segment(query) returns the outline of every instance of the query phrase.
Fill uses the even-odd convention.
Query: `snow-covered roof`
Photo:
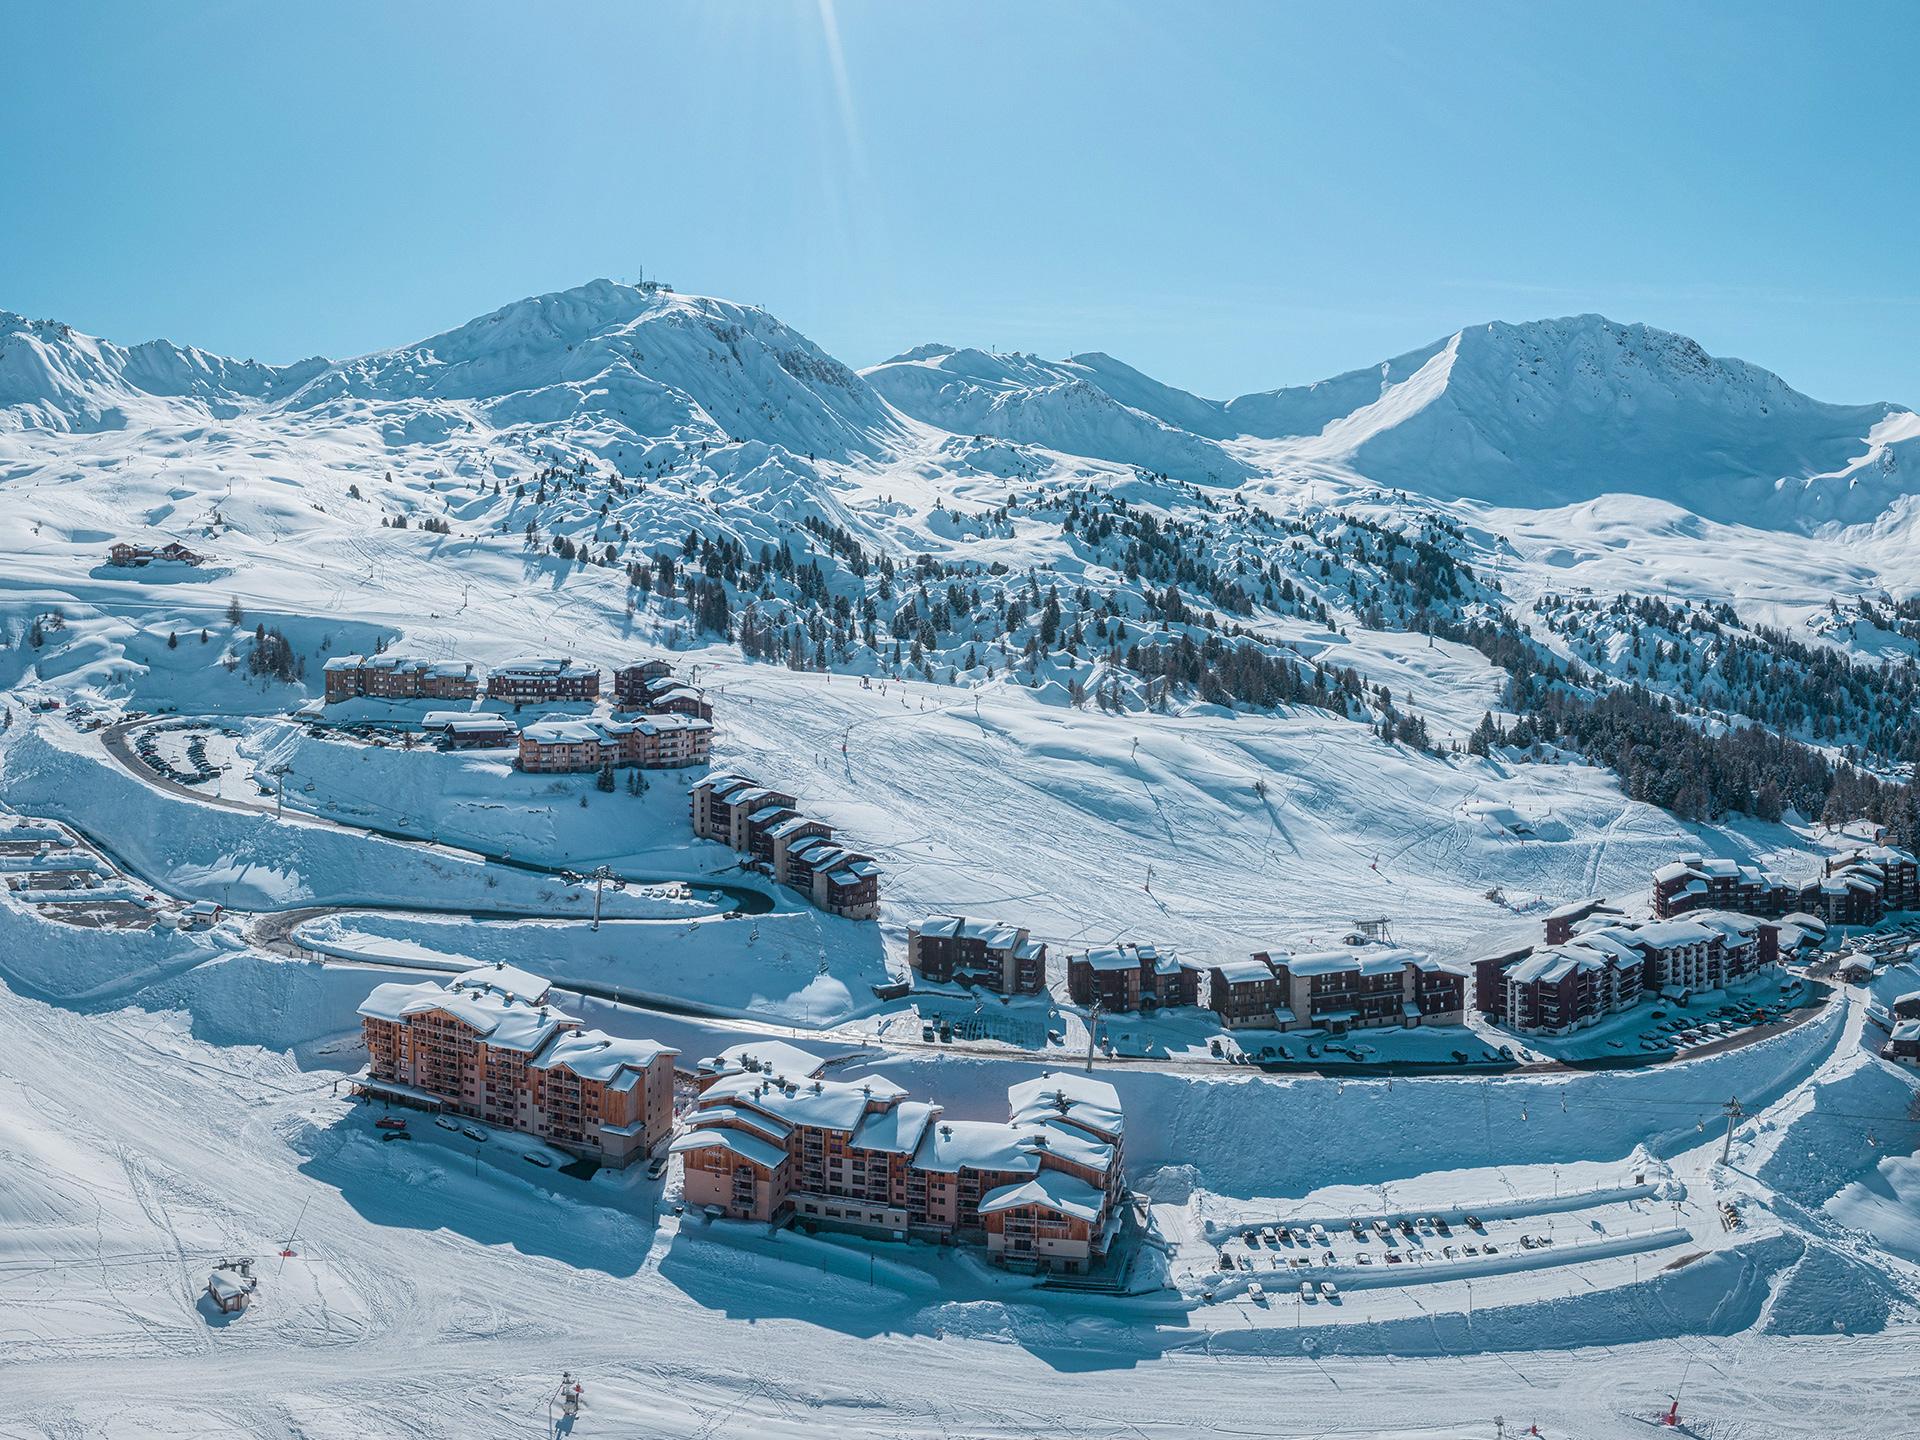
[[[745,1042],[723,1049],[718,1055],[701,1059],[698,1069],[704,1075],[769,1072],[794,1080],[810,1079],[819,1075],[826,1065],[824,1058],[784,1041],[769,1039]]]
[[[907,1155],[914,1154],[930,1121],[940,1113],[940,1106],[920,1101],[903,1101],[882,1111],[869,1114],[861,1120],[850,1141],[851,1147],[864,1150]]]
[[[762,1111],[793,1124],[852,1133],[873,1104],[889,1105],[905,1097],[905,1089],[878,1074],[851,1081],[810,1080],[781,1082],[779,1077],[742,1073],[719,1078],[701,1095],[696,1105],[695,1124],[701,1111],[725,1104]]]
[[[1042,1123],[1059,1118],[1115,1138],[1123,1132],[1124,1116],[1117,1090],[1110,1084],[1076,1072],[1048,1072],[1038,1078],[1013,1085],[1008,1090],[1010,1116],[1015,1124]]]
[[[1630,933],[1635,941],[1662,950],[1709,941],[1721,932],[1700,923],[1692,916],[1686,918],[1650,921],[1633,928]]]
[[[1353,972],[1362,975],[1379,975],[1401,971],[1410,963],[1417,963],[1420,957],[1410,950],[1392,946],[1362,945],[1316,951],[1276,958],[1276,963],[1285,966],[1290,975],[1297,977]]]
[[[613,1037],[597,1030],[576,1028],[556,1037],[531,1064],[538,1069],[566,1068],[581,1078],[604,1082],[612,1080],[624,1068],[643,1069],[660,1056],[679,1054],[676,1049],[652,1040]]]
[[[1069,961],[1080,958],[1094,970],[1104,972],[1117,972],[1145,968],[1157,975],[1172,974],[1184,968],[1197,968],[1179,960],[1174,952],[1162,952],[1154,945],[1122,942],[1113,946],[1092,948],[1079,957],[1069,957]]]
[[[219,1267],[209,1274],[208,1291],[222,1303],[230,1303],[253,1293],[256,1287],[256,1280],[237,1271]]]
[[[456,987],[475,989],[491,989],[528,1003],[539,1004],[547,998],[552,984],[548,978],[502,962],[497,962],[461,973],[452,983]]]
[[[586,719],[546,718],[527,725],[521,733],[524,739],[535,744],[580,744],[609,742],[608,723]]]
[[[1213,969],[1230,985],[1270,982],[1276,978],[1271,965],[1264,959],[1257,957],[1248,957],[1223,960],[1215,963]]]
[[[520,678],[561,677],[579,677],[598,673],[599,666],[570,658],[554,657],[520,657],[493,668],[492,674]]]
[[[1105,1173],[1110,1171],[1115,1159],[1114,1145],[1073,1124],[1048,1121],[1043,1123],[1016,1127],[1021,1144],[1036,1154],[1044,1154]]]
[[[1038,1156],[1025,1131],[1007,1122],[941,1119],[926,1130],[914,1158],[915,1168],[940,1173],[953,1173],[963,1169],[1032,1173],[1038,1170]]]
[[[924,937],[977,940],[994,950],[1009,950],[1021,943],[1027,934],[1020,928],[993,921],[976,920],[954,915],[930,915],[911,928]]]
[[[1896,1022],[1891,1029],[1890,1036],[1892,1040],[1901,1042],[1920,1041],[1920,1017]]]
[[[1086,1181],[1063,1172],[1050,1170],[1040,1172],[1026,1180],[991,1191],[980,1200],[977,1210],[984,1215],[1027,1206],[1038,1206],[1053,1212],[1093,1223],[1100,1218],[1106,1203],[1106,1193]]]
[[[679,732],[697,733],[714,729],[713,722],[701,717],[678,714],[645,716],[629,722],[622,722],[629,728],[648,735]]]
[[[778,1117],[759,1111],[722,1104],[699,1108],[691,1122],[703,1126],[731,1124],[744,1125],[755,1130],[771,1140],[782,1142],[793,1132],[794,1126]]]
[[[717,1127],[688,1129],[674,1138],[669,1145],[669,1153],[683,1153],[717,1146],[770,1170],[776,1169],[787,1157],[784,1149],[758,1136],[733,1128]]]
[[[575,1018],[551,1006],[534,1003],[493,988],[465,989],[456,984],[445,989],[429,981],[414,983],[392,982],[375,987],[357,1011],[364,1017],[397,1022],[438,1009],[472,1028],[489,1046],[534,1054],[561,1028],[577,1024]]]
[[[809,825],[822,823],[802,814],[796,814],[769,827],[767,834],[773,838],[781,838]]]

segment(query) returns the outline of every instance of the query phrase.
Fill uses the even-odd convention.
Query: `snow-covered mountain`
[[[1866,522],[1914,485],[1916,416],[1892,404],[1835,405],[1814,401],[1757,365],[1710,356],[1694,341],[1665,331],[1589,315],[1517,325],[1497,323],[1469,329],[1381,364],[1312,385],[1239,397],[1224,408],[1245,435],[1307,440],[1310,453],[1347,464],[1378,482],[1444,498],[1463,497],[1527,509],[1578,503],[1612,492],[1653,496],[1706,516],[1793,525]]]
[[[32,321],[11,312],[0,311],[0,428],[37,428],[80,431],[118,428],[127,423],[127,408],[140,409],[145,401],[181,402],[205,415],[221,416],[233,413],[237,405],[285,396],[328,367],[324,359],[311,359],[284,367],[234,360],[157,339],[128,348],[81,333],[56,321]],[[147,407],[149,414],[165,414],[165,404]]]
[[[526,299],[421,342],[331,366],[291,399],[290,408],[346,414],[363,405],[452,402],[481,414],[495,427],[570,421],[603,422],[635,436],[713,442],[735,437],[843,459],[900,443],[904,427],[860,376],[759,308],[601,280],[568,291]]]
[[[144,420],[227,418],[252,409],[333,422],[376,421],[392,443],[448,442],[477,422],[494,430],[561,425],[612,461],[631,460],[653,442],[717,445],[748,440],[821,461],[883,463],[926,453],[926,427],[1219,486],[1330,475],[1430,497],[1532,511],[1620,495],[1649,497],[1706,518],[1789,531],[1872,522],[1920,486],[1920,416],[1893,404],[1837,405],[1812,400],[1759,366],[1711,356],[1685,336],[1592,315],[1470,328],[1382,363],[1316,383],[1212,401],[1162,383],[1109,356],[1093,352],[1061,360],[926,344],[858,373],[757,307],[602,281],[521,301],[421,342],[346,361],[267,366],[158,341],[127,348],[50,323],[0,313],[0,427],[84,431],[122,427],[134,411]]]

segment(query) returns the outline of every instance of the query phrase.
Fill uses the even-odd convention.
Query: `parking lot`
[[[230,763],[214,750],[229,751],[237,732],[230,732],[202,721],[172,720],[143,726],[132,734],[133,748],[140,761],[161,778],[183,785],[216,784]]]
[[[1654,1186],[1636,1182],[1560,1195],[1490,1201],[1482,1209],[1444,1208],[1413,1212],[1315,1216],[1300,1214],[1232,1227],[1210,1227],[1206,1245],[1181,1247],[1188,1278],[1207,1302],[1267,1304],[1277,1299],[1318,1306],[1340,1306],[1351,1291],[1377,1292],[1553,1270],[1605,1260],[1626,1260],[1630,1270],[1652,1251],[1679,1251],[1693,1239],[1683,1215],[1692,1203],[1664,1197]]]

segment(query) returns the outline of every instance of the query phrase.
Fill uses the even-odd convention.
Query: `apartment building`
[[[709,721],[676,713],[625,720],[596,717],[552,717],[529,724],[520,732],[517,764],[528,773],[575,773],[596,771],[604,767],[681,768],[708,763],[713,727]]]
[[[619,1167],[656,1152],[673,1131],[673,1049],[652,1041],[619,1038],[585,1027],[550,1002],[548,981],[513,967],[496,965],[464,973],[448,984],[395,982],[376,986],[359,1008],[369,1058],[367,1072],[354,1083],[366,1093],[471,1118],[538,1137],[557,1148]]]
[[[1287,987],[1263,957],[1250,957],[1219,962],[1210,968],[1208,1003],[1225,1029],[1276,1029],[1292,1023],[1294,1016],[1286,1004]]]
[[[769,1224],[795,1221],[899,1238],[981,1242],[995,1261],[1018,1268],[1083,1272],[1105,1254],[1123,1213],[1123,1117],[1113,1087],[1081,1075],[1048,1074],[1009,1088],[1007,1122],[947,1120],[939,1105],[909,1099],[902,1088],[879,1075],[841,1081],[788,1072],[773,1056],[755,1069],[715,1067],[671,1149],[685,1158],[685,1200],[715,1215]]]
[[[928,983],[978,986],[1003,995],[1036,994],[1045,991],[1046,944],[1032,940],[1026,928],[950,915],[932,915],[908,927],[908,963],[913,974]]]
[[[707,776],[690,788],[691,823],[696,836],[717,841],[754,858],[779,883],[799,891],[817,907],[845,918],[868,919],[877,916],[881,868],[872,857],[835,841],[832,827],[801,814],[794,796],[764,787],[747,778],[735,775]],[[654,722],[680,717],[658,716]]]
[[[354,698],[472,700],[479,694],[479,683],[471,662],[437,661],[385,653],[366,656],[354,654],[331,657],[324,664],[324,703],[336,703]]]
[[[1688,854],[1653,871],[1653,913],[1662,920],[1701,909],[1714,909],[1778,919],[1808,914],[1828,924],[1873,925],[1890,912],[1920,908],[1920,861],[1905,849],[1872,844],[1827,859],[1822,876],[1799,884],[1729,859]]]
[[[1467,972],[1401,946],[1363,942],[1301,953],[1271,952],[1215,967],[1208,1001],[1226,1028],[1318,1029],[1336,1033],[1381,1026],[1456,1025],[1465,1022]]]
[[[491,670],[487,676],[486,691],[488,698],[512,702],[517,705],[532,702],[593,701],[599,697],[601,674],[598,666],[570,658],[529,657],[514,660]]]
[[[715,708],[699,689],[677,679],[666,661],[654,660],[622,668],[614,673],[615,708],[622,711],[655,714],[682,714],[712,722]]]
[[[1490,1020],[1522,1033],[1564,1034],[1585,1028],[1659,993],[1681,1001],[1721,989],[1778,962],[1782,924],[1730,911],[1699,910],[1679,919],[1612,923],[1598,918],[1560,943],[1509,943],[1473,962],[1475,1007]]]
[[[1198,1005],[1202,967],[1152,945],[1122,943],[1066,956],[1069,995],[1075,1003],[1085,1006],[1097,1004],[1104,1012],[1119,1013]]]

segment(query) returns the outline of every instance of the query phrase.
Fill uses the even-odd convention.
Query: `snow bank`
[[[563,987],[616,987],[624,999],[689,1003],[720,1014],[750,1016],[806,1025],[829,1025],[876,1008],[871,988],[889,974],[878,928],[805,910],[787,914],[677,921],[608,921],[597,931],[575,921],[480,921],[420,915],[354,913],[324,917],[298,927],[294,937],[303,945],[337,957],[414,963],[425,969],[450,969],[503,961],[547,976]]]
[[[1119,1090],[1127,1113],[1126,1161],[1132,1176],[1146,1175],[1162,1166],[1193,1166],[1211,1192],[1244,1198],[1304,1195],[1335,1179],[1362,1186],[1442,1170],[1619,1158],[1643,1145],[1657,1157],[1690,1147],[1719,1116],[1719,1097],[1737,1093],[1757,1108],[1803,1077],[1834,1044],[1845,1014],[1835,1007],[1797,1028],[1732,1052],[1643,1070],[1477,1080],[1434,1078],[1366,1081],[1250,1076],[1220,1079],[1111,1066],[1098,1073]],[[934,1059],[892,1059],[880,1066],[891,1078],[943,1104],[952,1117],[1003,1116],[1006,1086],[1037,1068],[1021,1061],[970,1061],[944,1055]]]

